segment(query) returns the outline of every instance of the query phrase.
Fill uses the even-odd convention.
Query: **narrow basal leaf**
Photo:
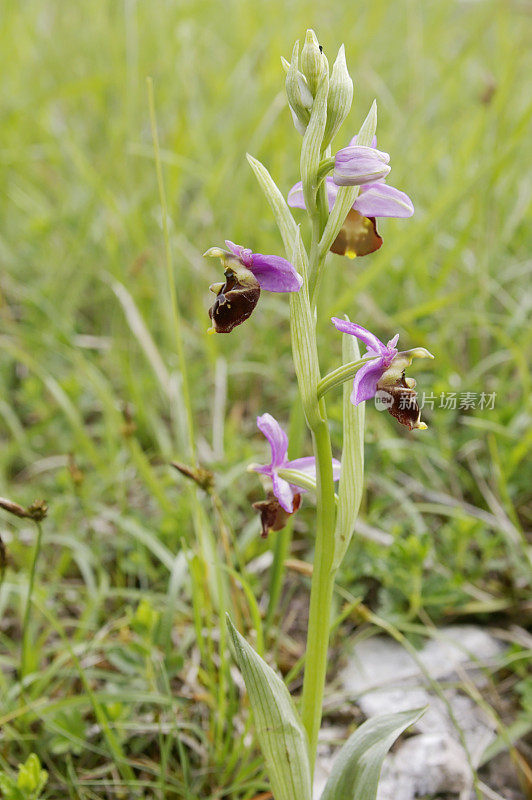
[[[339,497],[335,533],[335,551],[333,561],[333,569],[337,569],[343,559],[352,536],[362,497],[364,472],[364,437],[365,403],[354,406],[351,401],[352,381],[345,381],[343,387],[343,441],[340,478],[338,493]],[[360,357],[359,345],[355,335],[342,334],[342,357],[343,363],[358,361]]]
[[[336,758],[333,768],[320,800],[375,800],[383,759],[400,734],[419,719],[424,709],[414,710],[378,716],[366,721],[354,732],[341,749]]]
[[[307,737],[292,699],[283,681],[262,659],[236,630],[228,617],[227,622],[237,663],[244,679],[249,696],[258,740],[266,762],[267,773],[275,800],[311,800],[311,779]]]

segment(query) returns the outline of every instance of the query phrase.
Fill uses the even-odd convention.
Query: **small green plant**
[[[31,753],[24,764],[19,764],[17,777],[14,779],[4,772],[0,772],[0,794],[3,800],[38,800],[48,780],[48,772],[42,768],[38,757],[35,753]]]

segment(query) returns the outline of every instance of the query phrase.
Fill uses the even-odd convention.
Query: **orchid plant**
[[[265,167],[251,155],[247,158],[275,216],[287,257],[261,254],[227,240],[225,249],[213,246],[204,255],[221,259],[225,280],[210,287],[217,297],[209,312],[213,333],[230,333],[248,320],[257,305],[262,290],[289,294],[293,361],[306,422],[312,438],[313,455],[288,460],[288,436],[270,413],[259,415],[256,424],[271,446],[270,464],[250,466],[264,481],[265,499],[254,504],[261,518],[263,536],[282,529],[300,506],[302,494],[310,490],[316,499],[315,551],[312,578],[302,699],[298,710],[283,681],[228,621],[235,657],[245,681],[268,774],[275,800],[311,800],[315,759],[321,721],[330,629],[331,606],[336,573],[351,541],[362,495],[364,466],[364,403],[374,397],[409,431],[425,429],[416,399],[415,380],[404,375],[414,357],[433,357],[425,348],[398,351],[398,334],[385,344],[372,332],[346,318],[332,318],[332,324],[342,336],[342,364],[328,375],[321,376],[316,331],[320,284],[330,251],[352,258],[366,256],[381,247],[383,241],[376,228],[377,217],[409,218],[415,211],[408,195],[386,183],[391,170],[389,154],[376,148],[377,109],[374,102],[357,135],[332,156],[331,142],[349,113],[354,95],[342,45],[331,70],[313,31],[308,30],[301,55],[296,41],[290,63],[285,60],[287,100],[296,129],[301,135],[300,181],[284,196]],[[370,719],[355,732],[340,751],[321,800],[374,799],[383,758],[396,737],[419,717],[420,709]],[[340,462],[333,458],[325,395],[343,384],[343,448]],[[306,248],[290,207],[307,211],[312,235]],[[359,355],[358,340],[367,347],[364,356]]]

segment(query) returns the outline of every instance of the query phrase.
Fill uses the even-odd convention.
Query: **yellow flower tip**
[[[215,257],[221,258],[228,253],[220,247],[212,247],[205,251],[202,257]]]
[[[419,422],[415,427],[416,429],[421,430],[427,430],[428,428],[427,424],[421,421],[419,421]]]
[[[422,347],[419,347],[406,351],[411,358],[427,358],[434,359],[434,356],[426,348]]]
[[[212,327],[208,328],[206,332],[208,335],[212,335],[216,333],[216,332],[215,328],[211,326]]]
[[[345,254],[348,258],[352,260],[356,258],[357,256],[357,254],[355,250],[351,249],[347,249],[345,253]]]

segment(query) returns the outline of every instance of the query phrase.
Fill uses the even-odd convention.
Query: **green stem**
[[[332,568],[334,549],[335,503],[332,463],[332,454],[329,430],[326,418],[325,405],[323,399],[320,404],[323,420],[312,429],[313,442],[317,471],[317,528],[314,563],[311,590],[302,702],[302,720],[308,735],[310,760],[312,770],[315,762],[318,737],[321,722],[330,627],[331,610],[334,582],[334,572]]]
[[[293,517],[290,517],[285,527],[277,533],[275,541],[273,561],[270,578],[269,597],[269,601],[267,614],[265,622],[265,627],[268,632],[275,616],[281,596],[283,586],[285,571],[285,563],[290,553],[292,539],[293,525]]]
[[[354,377],[357,371],[367,362],[367,358],[357,360],[342,365],[329,373],[325,377],[321,379],[318,385],[318,398],[322,398],[328,391],[337,386]]]
[[[328,200],[325,181],[322,181],[318,188],[316,197],[317,213],[316,230],[318,241],[314,243],[315,226],[313,220],[313,247],[311,251],[311,262],[314,264],[311,276],[310,292],[312,308],[316,306],[327,253],[323,254],[320,250],[320,241],[326,226],[329,215],[329,211]]]
[[[317,174],[317,184],[321,183],[330,172],[334,169],[335,161],[335,157],[326,157],[320,162]]]
[[[27,673],[27,666],[29,642],[29,630],[31,613],[32,599],[34,587],[37,563],[40,553],[42,541],[42,527],[40,523],[36,522],[37,533],[29,579],[28,591],[23,622],[20,673],[20,678],[23,679]]]

